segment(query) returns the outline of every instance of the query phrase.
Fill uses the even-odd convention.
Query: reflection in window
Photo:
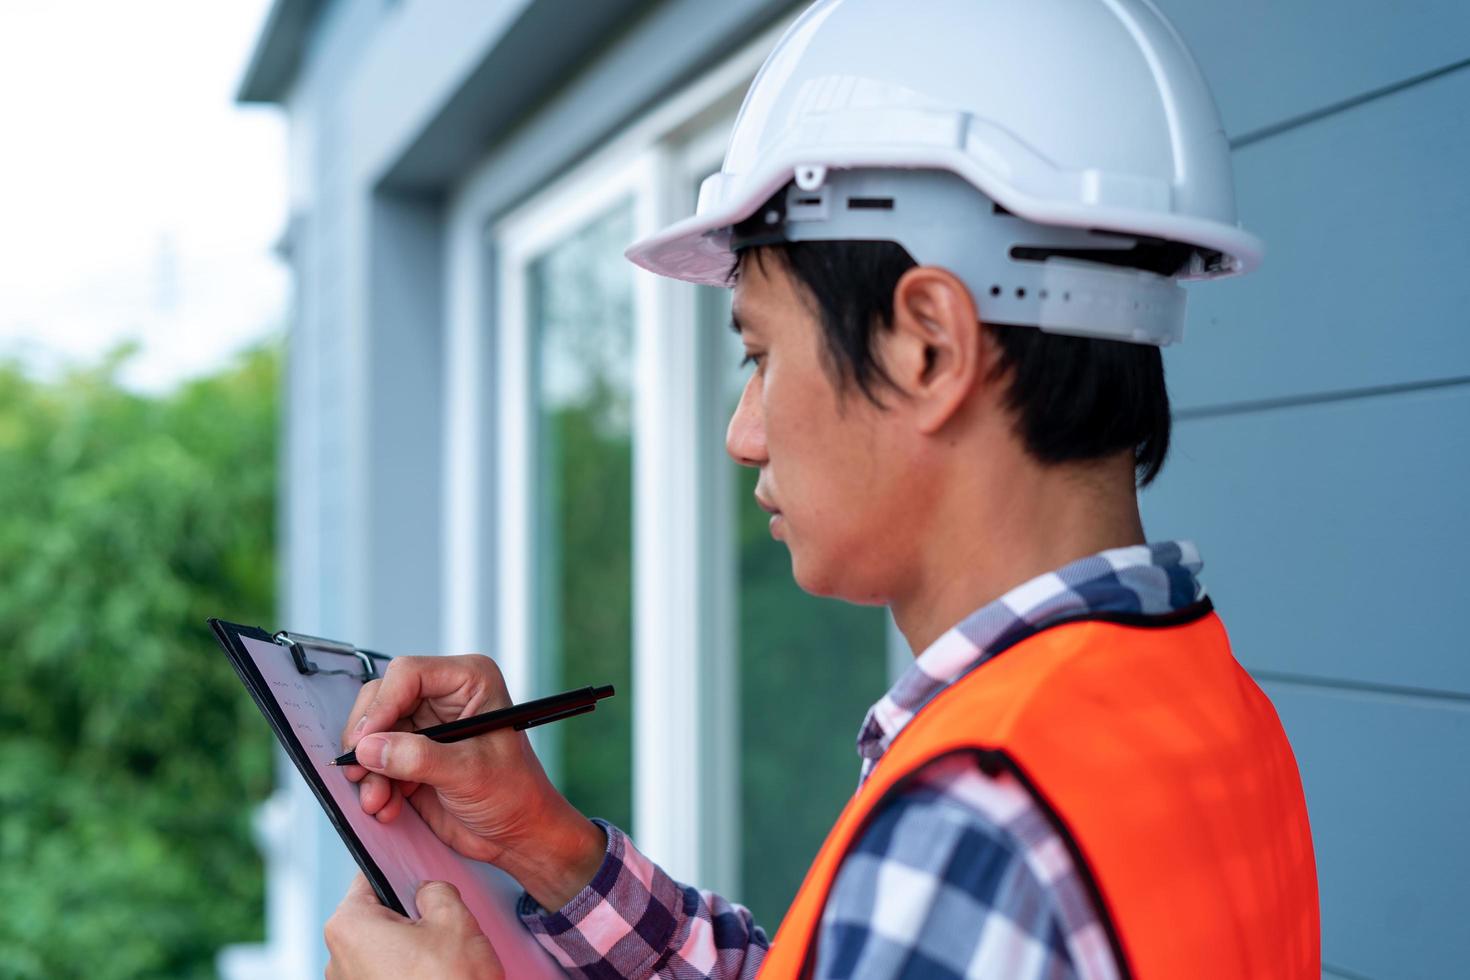
[[[777,927],[829,828],[855,789],[860,768],[854,740],[868,708],[887,689],[885,616],[880,608],[855,606],[806,594],[794,582],[787,546],[769,537],[768,516],[752,499],[759,471],[731,463],[728,478],[737,481],[733,519],[737,526],[739,663],[740,696],[741,900],[769,932]],[[730,346],[719,349],[730,366],[726,402],[732,413],[751,367],[736,371],[742,351],[739,339],[729,329],[730,291],[702,288],[700,329],[717,330]]]
[[[631,716],[632,564],[631,557],[633,306],[631,268],[621,254],[632,235],[632,204],[624,203],[557,244],[530,265],[527,284],[534,350],[534,380],[537,400],[536,565],[539,687],[543,693],[595,684],[615,684],[618,696],[600,703],[595,712],[566,723],[537,729],[537,743],[564,794],[583,812],[631,827]]]

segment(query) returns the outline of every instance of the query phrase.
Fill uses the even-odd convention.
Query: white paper
[[[433,879],[453,883],[497,952],[509,977],[553,978],[566,976],[524,926],[515,913],[514,901],[520,890],[508,876],[488,865],[465,858],[441,842],[407,802],[394,822],[383,824],[360,808],[357,786],[329,762],[343,752],[339,737],[362,684],[355,676],[327,674],[302,675],[286,648],[277,644],[241,636],[244,645],[319,776],[357,836],[387,878],[400,902],[413,918],[419,918],[413,899],[420,883]]]

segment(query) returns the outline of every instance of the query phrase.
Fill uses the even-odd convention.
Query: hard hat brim
[[[633,264],[659,275],[696,284],[726,286],[734,257],[729,244],[729,228],[746,218],[796,175],[798,167],[818,165],[836,169],[894,168],[947,170],[958,174],[1006,210],[1036,223],[1114,231],[1188,244],[1224,256],[1216,269],[1180,278],[1217,278],[1249,272],[1259,265],[1264,251],[1261,240],[1236,225],[1168,212],[1167,194],[1150,187],[1141,192],[1125,178],[1091,172],[1058,175],[1059,181],[1078,188],[1075,194],[1034,195],[1008,185],[964,148],[927,146],[888,146],[825,147],[820,161],[808,153],[769,159],[760,172],[749,176],[718,174],[709,179],[718,183],[716,193],[703,193],[695,215],[676,222],[629,245],[624,254]],[[1128,203],[1129,196],[1154,199]]]

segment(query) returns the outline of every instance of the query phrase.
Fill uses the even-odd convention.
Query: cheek
[[[779,377],[767,375],[763,403],[769,459],[769,482],[786,517],[784,540],[790,552],[793,574],[799,586],[809,593],[869,604],[885,592],[892,556],[893,538],[903,524],[901,472],[884,462],[893,457],[886,449],[893,418],[873,415],[877,411],[858,394],[850,395],[840,411],[831,390],[806,384],[785,389]]]
[[[786,501],[782,504],[809,506],[816,502],[807,498],[815,488],[810,484],[823,482],[832,467],[831,431],[833,427],[830,408],[822,403],[819,392],[814,392],[809,381],[800,374],[790,380],[774,369],[765,379],[762,395],[762,407],[773,480],[790,494],[800,494],[803,499]]]
[[[830,392],[803,387],[789,399],[779,384],[768,381],[766,419],[773,483],[784,496],[781,505],[795,516],[812,522],[808,530],[824,538],[844,538],[873,518],[873,506],[880,503],[886,482],[878,456],[878,435],[862,407],[850,398],[840,414]]]

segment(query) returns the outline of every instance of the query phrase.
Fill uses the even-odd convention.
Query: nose
[[[760,377],[758,373],[749,378],[742,392],[740,400],[730,420],[726,437],[726,451],[734,461],[744,466],[759,467],[767,461],[766,441],[758,388]]]

